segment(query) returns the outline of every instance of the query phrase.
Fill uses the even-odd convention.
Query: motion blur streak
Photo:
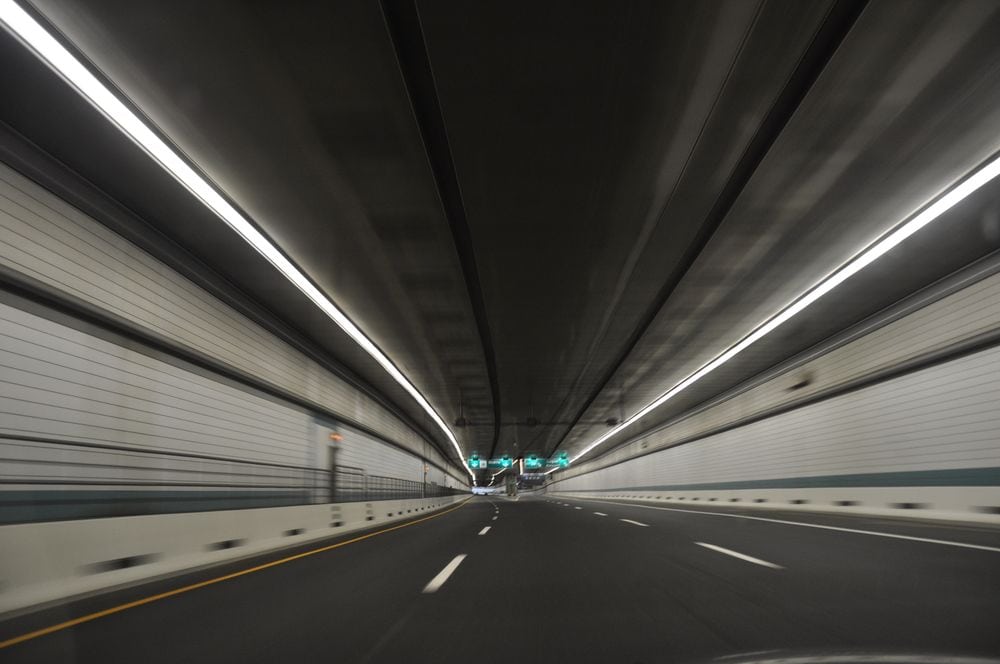
[[[984,165],[884,237],[862,251],[757,327],[740,341],[688,376],[622,422],[589,444],[574,456],[572,460],[577,461],[602,443],[615,436],[742,352],[755,343],[778,328],[835,288],[929,224],[953,207],[1000,175],[1000,155]],[[553,467],[548,473],[558,469]]]
[[[976,662],[1000,654],[1000,74],[1000,3],[977,0],[748,0],[577,2],[397,0],[282,3],[217,0],[192,6],[167,0],[0,0],[0,543],[0,659],[5,664],[235,662],[494,663]]]
[[[20,39],[123,132],[139,145],[158,163],[271,263],[346,333],[404,389],[408,392],[447,437],[460,461],[465,456],[454,434],[430,403],[384,353],[300,270],[286,256],[207,181],[190,166],[65,48],[13,0],[0,0],[0,20],[9,31]],[[466,469],[474,481],[476,476]]]

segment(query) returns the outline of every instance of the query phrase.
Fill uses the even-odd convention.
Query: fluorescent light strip
[[[938,218],[951,208],[1000,175],[1000,156],[992,159],[930,205],[883,238],[857,254],[755,328],[740,341],[679,382],[617,426],[603,434],[574,456],[572,461],[576,461],[599,445],[621,432],[751,346],[801,312],[851,277],[887,253],[896,246]]]
[[[21,40],[124,133],[143,149],[171,175],[270,262],[377,362],[406,392],[410,394],[444,433],[455,449],[460,462],[464,460],[464,455],[453,433],[426,399],[379,348],[291,262],[211,185],[197,173],[169,146],[36,21],[12,0],[0,0],[0,20],[9,31]],[[466,468],[473,480],[476,475]]]

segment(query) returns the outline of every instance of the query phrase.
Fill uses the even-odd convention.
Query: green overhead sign
[[[546,459],[541,457],[533,456],[529,456],[525,458],[525,469],[538,469],[544,467],[546,463]]]
[[[488,460],[479,457],[478,453],[473,453],[467,460],[469,468],[474,469],[505,469],[514,466],[514,459],[509,455],[504,455],[498,458]],[[524,466],[525,470],[537,470],[549,466],[568,467],[569,461],[567,453],[561,453],[556,457],[548,459],[534,455],[530,455],[524,458]]]
[[[569,466],[570,462],[568,455],[568,452],[560,452],[556,457],[548,459],[546,465],[552,467],[558,467],[565,468]]]
[[[512,458],[508,455],[505,455],[497,459],[490,459],[488,463],[488,468],[508,468],[512,466],[513,462]]]

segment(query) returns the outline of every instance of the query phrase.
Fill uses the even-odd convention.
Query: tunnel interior
[[[349,661],[982,662],[1000,659],[1000,167],[1000,3],[972,0],[485,1],[397,0],[329,2],[0,0],[0,661]]]

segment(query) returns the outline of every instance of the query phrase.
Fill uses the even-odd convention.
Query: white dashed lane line
[[[715,545],[701,542],[695,542],[695,544],[726,555],[751,563],[775,569],[783,569],[782,566],[766,561]]]
[[[486,534],[491,528],[491,526],[486,526],[477,534],[481,536]]]
[[[852,528],[807,522],[779,519],[770,517],[754,516],[744,514],[675,508],[596,499],[580,499],[590,502],[596,502],[628,506],[629,508],[646,509],[712,517],[731,518],[826,530],[868,536],[873,536],[948,546],[996,553],[1000,553],[1000,547],[908,535],[903,534]]]
[[[426,594],[433,593],[440,589],[449,578],[455,571],[466,557],[466,554],[459,554],[440,571],[425,587],[422,592]]]
[[[603,516],[601,517],[607,516],[607,514],[600,512],[594,512],[593,514],[599,516]]]
[[[620,521],[634,525],[644,527],[649,527],[649,525],[647,524],[632,520],[623,518],[618,520],[620,520]]]

